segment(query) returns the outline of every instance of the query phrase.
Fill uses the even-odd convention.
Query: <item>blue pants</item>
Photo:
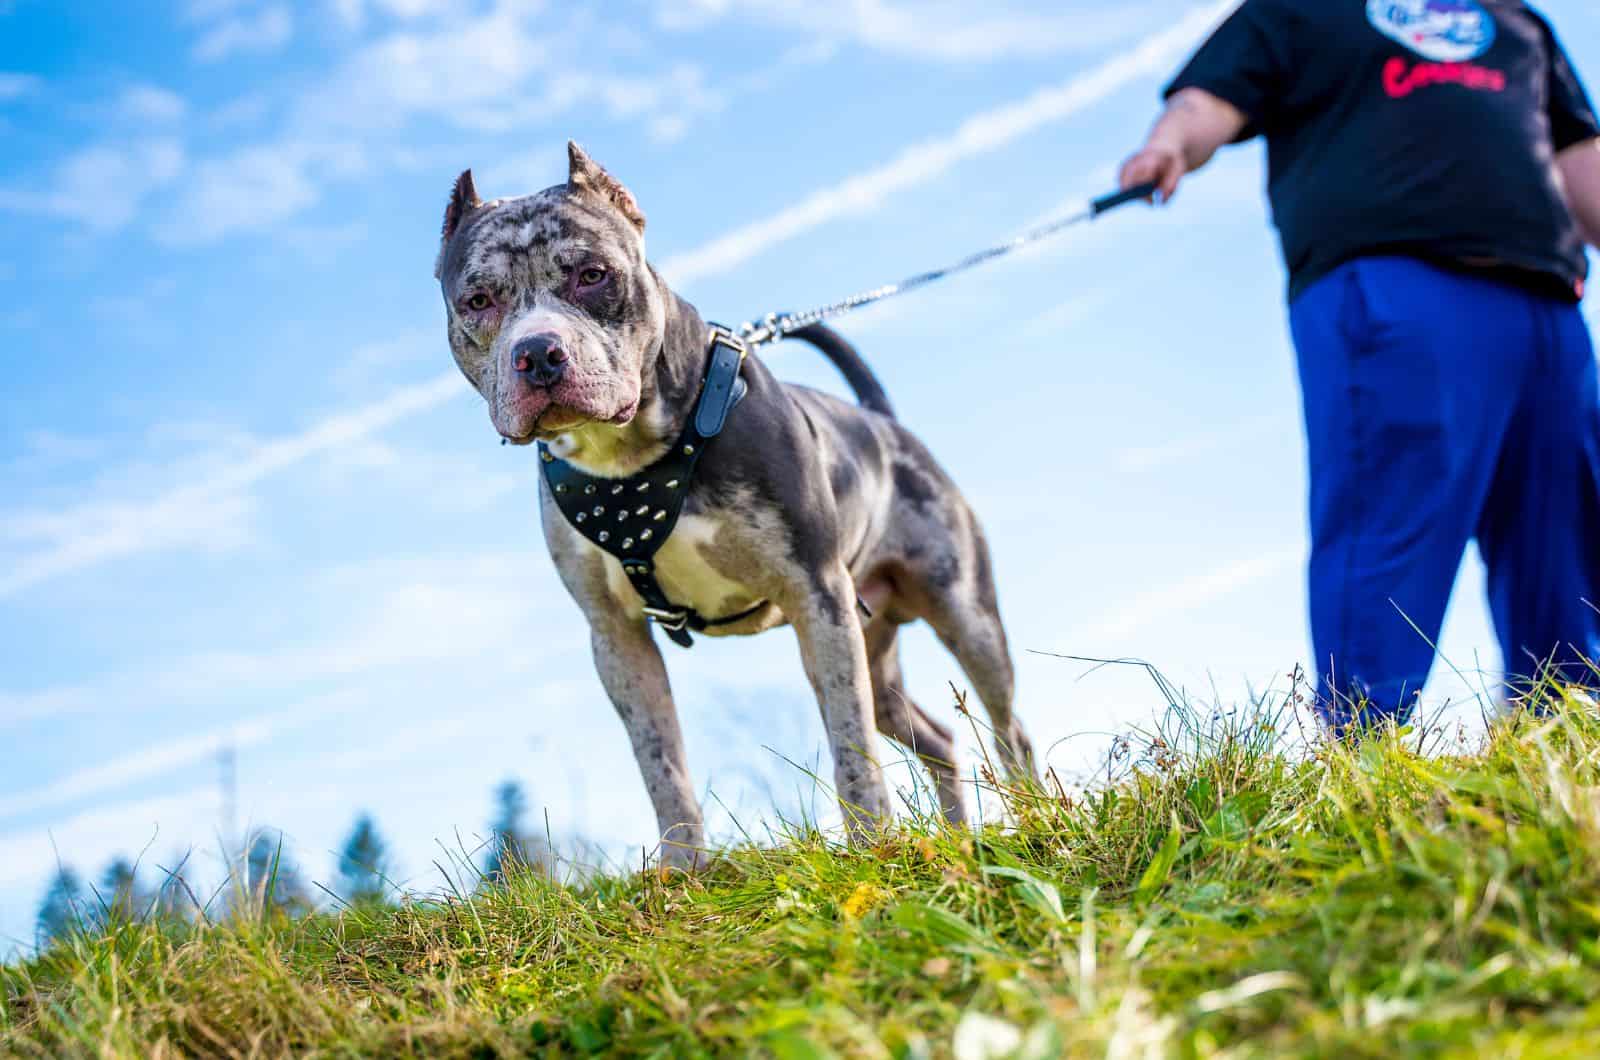
[[[1551,672],[1576,683],[1596,684],[1588,659],[1600,662],[1600,400],[1594,351],[1578,307],[1486,278],[1448,271],[1408,257],[1373,257],[1350,262],[1310,286],[1291,305],[1291,327],[1298,355],[1309,449],[1311,554],[1309,577],[1311,620],[1323,719],[1339,733],[1351,725],[1358,705],[1364,705],[1363,720],[1405,719],[1428,676],[1449,596],[1468,542],[1476,538],[1488,572],[1489,603],[1508,675],[1514,680]]]

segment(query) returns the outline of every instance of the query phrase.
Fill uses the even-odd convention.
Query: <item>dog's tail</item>
[[[842,375],[855,394],[861,406],[893,419],[895,415],[891,402],[878,379],[853,345],[835,330],[818,322],[793,331],[789,337],[801,339],[819,349]]]

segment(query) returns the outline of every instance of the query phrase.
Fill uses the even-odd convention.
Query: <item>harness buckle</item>
[[[680,609],[669,610],[645,606],[643,612],[647,620],[667,631],[676,632],[684,630],[688,623],[688,611]]]
[[[749,347],[745,340],[723,325],[712,323],[709,327],[708,345],[712,347],[720,345],[736,351],[739,355],[741,364],[748,355]]]

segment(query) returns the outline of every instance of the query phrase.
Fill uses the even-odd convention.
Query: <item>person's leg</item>
[[[1479,544],[1488,568],[1489,601],[1504,655],[1510,689],[1515,694],[1545,674],[1573,684],[1597,685],[1592,663],[1600,663],[1600,523],[1600,382],[1589,334],[1577,307],[1539,300],[1535,305],[1542,341],[1531,380],[1515,416],[1478,529]]]
[[[1512,404],[1507,392],[1520,389],[1530,351],[1530,320],[1518,292],[1406,259],[1374,258],[1350,263],[1306,290],[1292,305],[1291,321],[1301,375],[1309,456],[1311,553],[1309,575],[1312,636],[1321,683],[1320,714],[1338,734],[1357,724],[1407,716],[1427,678],[1451,588],[1488,491]]]

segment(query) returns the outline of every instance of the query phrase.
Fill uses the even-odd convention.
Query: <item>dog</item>
[[[792,624],[827,730],[837,792],[851,841],[861,842],[892,815],[889,796],[874,749],[874,727],[918,756],[934,779],[941,810],[952,823],[966,820],[951,731],[910,700],[903,684],[897,637],[901,625],[924,619],[958,661],[990,716],[1001,761],[1016,776],[1032,776],[1032,750],[1013,709],[1013,670],[983,532],[958,490],[921,443],[899,423],[881,386],[854,348],[831,329],[814,326],[800,333],[835,364],[857,395],[859,406],[777,379],[753,356],[738,366],[743,395],[717,436],[706,442],[675,523],[654,557],[654,577],[670,602],[705,618],[708,635],[745,636]],[[541,443],[543,454],[603,484],[650,472],[682,438],[707,376],[708,326],[693,307],[673,293],[645,259],[645,218],[633,194],[571,142],[568,180],[534,195],[482,201],[469,169],[457,179],[446,210],[437,265],[454,361],[485,402],[503,444]],[[559,575],[589,623],[595,669],[628,734],[659,824],[662,865],[692,868],[705,849],[702,820],[663,660],[641,592],[618,559],[563,515],[547,475],[540,490],[543,533]]]

